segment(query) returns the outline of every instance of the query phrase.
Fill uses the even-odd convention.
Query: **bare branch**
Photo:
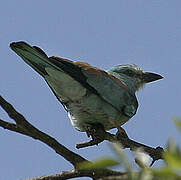
[[[121,133],[120,131],[115,135],[105,131],[103,128],[99,127],[93,127],[94,129],[95,130],[91,132],[95,133],[90,135],[94,138],[90,141],[81,143],[76,146],[78,149],[90,146],[97,145],[105,140],[106,140],[113,143],[120,143],[123,149],[124,148],[128,148],[132,151],[136,151],[139,148],[144,152],[148,154],[152,159],[153,160],[151,164],[152,165],[156,160],[163,159],[163,155],[164,149],[161,147],[153,148],[149,146],[139,143],[130,139],[126,133],[126,132],[121,129]]]
[[[31,180],[57,180],[68,179],[78,177],[90,177],[94,179],[103,178],[101,177],[120,176],[120,177],[127,174],[127,173],[110,170],[105,168],[99,169],[81,170],[77,169],[77,165],[82,162],[90,162],[81,156],[71,151],[57,141],[52,137],[39,130],[31,124],[25,119],[25,117],[15,110],[13,106],[0,96],[0,106],[8,113],[9,117],[15,121],[15,123],[6,122],[6,121],[0,119],[0,127],[2,127],[5,129],[16,132],[21,134],[26,135],[35,139],[37,139],[46,144],[56,151],[56,153],[57,153],[63,157],[68,161],[74,166],[75,170],[63,172],[59,174],[44,176],[36,178],[28,179]]]
[[[116,171],[109,170],[103,169],[98,169],[96,170],[83,170],[77,171],[79,170],[66,171],[59,174],[44,176],[35,178],[27,179],[25,180],[61,180],[74,178],[79,177],[92,177],[94,179],[99,179],[103,180],[104,179],[108,179],[108,177],[112,177],[119,176],[119,179],[123,179],[125,180],[126,176],[128,180],[128,176],[127,173],[124,173]]]
[[[0,126],[6,129],[13,131],[32,137],[32,138],[37,139],[43,142],[49,146],[57,152],[55,153],[57,153],[62,156],[68,161],[76,168],[77,164],[84,161],[88,161],[86,159],[75,153],[71,151],[61,144],[55,139],[48,135],[43,132],[42,132],[32,125],[25,119],[23,115],[22,115],[14,109],[15,108],[4,99],[0,96],[0,104],[3,109],[8,113],[9,117],[13,119],[16,123],[16,124],[11,123],[1,120],[0,121]]]
[[[64,172],[58,174],[29,179],[30,180],[57,180],[68,179],[78,177],[91,177],[94,179],[102,179],[106,180],[111,179],[124,179],[124,180],[128,179],[127,173],[123,172],[114,171],[106,168],[101,169],[79,170],[77,165],[82,162],[89,161],[77,154],[71,151],[57,141],[57,140],[41,131],[28,122],[25,117],[15,110],[13,106],[0,96],[0,106],[8,113],[9,117],[15,121],[15,123],[11,123],[0,119],[0,127],[25,135],[29,136],[35,139],[37,139],[43,142],[49,146],[68,161],[74,166],[75,170]],[[157,160],[162,158],[163,148],[157,147],[159,148],[154,148],[141,144],[130,139],[126,134],[122,134],[118,133],[115,135],[107,132],[100,128],[97,128],[94,135],[90,135],[94,138],[91,141],[77,145],[77,148],[81,148],[98,144],[104,140],[107,140],[111,142],[120,142],[123,148],[129,148],[133,151],[136,149],[141,147],[144,151],[151,156],[153,160],[152,164]]]

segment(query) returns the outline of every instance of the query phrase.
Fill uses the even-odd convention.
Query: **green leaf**
[[[127,156],[123,150],[120,144],[116,143],[112,143],[110,147],[111,147],[113,151],[117,154],[117,158],[119,159],[121,165],[127,169],[127,171],[131,171],[132,170],[132,166],[130,162],[127,157]]]
[[[153,174],[157,176],[165,177],[168,178],[173,177],[171,178],[175,177],[178,178],[179,176],[169,168],[167,167],[165,167],[159,170],[153,170]]]
[[[105,168],[118,165],[121,163],[117,161],[112,158],[106,157],[104,158],[102,158],[98,160],[96,160],[92,162],[83,162],[78,165],[78,169],[81,170],[96,169]]]
[[[168,164],[168,168],[169,166],[172,170],[177,171],[181,169],[181,157],[179,153],[175,152],[176,153],[165,152],[163,155],[165,159]]]
[[[180,132],[181,132],[181,119],[179,118],[174,118],[174,121],[176,125]]]

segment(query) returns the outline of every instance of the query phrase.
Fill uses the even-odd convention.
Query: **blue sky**
[[[1,85],[0,94],[5,98],[34,125],[43,131],[50,134],[70,149],[91,160],[95,159],[102,156],[109,156],[113,155],[107,143],[105,142],[96,147],[92,147],[78,150],[74,147],[76,143],[88,140],[85,133],[78,132],[71,125],[66,113],[61,105],[56,99],[44,80],[18,57],[15,53],[10,50],[9,45],[12,41],[18,41],[22,40],[40,47],[50,56],[54,55],[68,58],[77,61],[83,61],[103,69],[108,69],[114,65],[123,64],[136,64],[146,71],[155,72],[164,76],[164,79],[147,85],[137,93],[139,104],[139,108],[136,115],[128,122],[123,126],[126,130],[130,138],[154,147],[159,146],[164,146],[169,138],[173,137],[178,143],[180,136],[171,119],[175,116],[181,117],[180,105],[181,99],[181,85],[180,81],[181,55],[181,13],[180,9],[181,5],[181,0],[166,1],[162,0],[152,0],[148,1],[138,0],[134,1],[128,0],[111,1],[95,0],[89,1],[79,0],[45,1],[41,0],[37,1],[13,1],[7,0],[0,4],[0,50],[1,54],[0,69],[0,79]],[[15,179],[24,179],[30,177],[35,177],[47,174],[59,173],[60,171],[72,169],[71,165],[51,149],[42,143],[25,136],[10,132],[1,128],[0,133],[1,149],[0,147],[1,161],[1,170],[0,179],[8,180]],[[11,121],[1,108],[0,111],[0,118]],[[160,164],[158,161],[155,166]],[[129,153],[130,158],[133,156]]]

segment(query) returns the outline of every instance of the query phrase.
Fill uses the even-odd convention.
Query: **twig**
[[[0,121],[0,126],[6,129],[20,133],[31,137],[35,139],[37,139],[43,142],[49,146],[57,152],[55,153],[57,153],[62,156],[68,161],[76,168],[77,164],[84,161],[88,161],[86,159],[75,153],[71,151],[61,144],[55,139],[48,135],[43,132],[42,132],[32,125],[25,119],[23,115],[22,115],[14,109],[15,108],[4,99],[0,96],[0,106],[8,113],[9,117],[13,119],[16,123],[16,124],[11,123],[1,120]]]
[[[26,135],[35,139],[37,139],[46,144],[56,151],[56,153],[57,153],[63,157],[73,165],[75,169],[71,171],[61,172],[63,173],[51,175],[34,178],[28,179],[31,180],[60,180],[73,178],[78,177],[90,177],[94,179],[105,177],[119,176],[121,179],[123,176],[124,180],[127,174],[128,173],[116,171],[105,168],[100,169],[80,170],[78,168],[79,163],[84,162],[90,162],[81,156],[71,151],[57,141],[57,140],[50,136],[39,130],[31,124],[25,119],[25,117],[15,110],[13,106],[0,96],[0,106],[8,113],[9,117],[15,121],[15,124],[0,119],[0,127],[25,135]]]
[[[106,177],[119,176],[119,178],[125,179],[125,177],[128,177],[127,174],[122,172],[109,170],[103,169],[95,170],[86,170],[76,171],[78,170],[66,171],[62,172],[59,174],[44,176],[39,177],[35,178],[27,179],[25,180],[64,180],[79,177],[91,177],[95,179],[99,179],[100,178],[102,179]]]
[[[119,132],[115,135],[105,131],[103,128],[92,127],[94,128],[94,134],[90,136],[93,136],[93,140],[92,140],[88,142],[84,142],[76,145],[77,148],[84,148],[90,146],[97,145],[97,144],[102,142],[105,140],[106,140],[113,143],[120,143],[123,149],[124,148],[128,148],[132,151],[136,151],[139,148],[144,152],[148,154],[152,159],[151,167],[155,161],[161,159],[163,159],[163,155],[164,149],[161,147],[152,148],[152,147],[139,143],[130,139],[126,133],[126,132],[122,130],[123,131]]]
[[[29,136],[35,139],[37,139],[43,142],[49,146],[68,161],[74,166],[75,170],[71,171],[63,172],[59,174],[54,175],[44,176],[37,178],[29,179],[32,180],[56,180],[72,178],[77,177],[91,177],[94,179],[98,179],[104,177],[105,180],[109,177],[119,176],[119,179],[127,179],[127,173],[110,170],[105,168],[99,169],[81,170],[77,169],[79,163],[84,162],[90,162],[78,154],[71,151],[57,141],[57,140],[41,131],[28,122],[25,117],[15,110],[13,106],[0,96],[0,106],[8,113],[9,117],[15,121],[15,123],[11,123],[0,119],[0,127],[25,135]],[[120,135],[119,133],[115,135],[109,133],[98,127],[93,136],[94,137],[91,141],[77,145],[77,148],[81,148],[98,144],[104,140],[107,140],[111,142],[120,142],[123,148],[129,148],[133,151],[138,148],[142,148],[145,152],[151,156],[153,160],[152,164],[157,160],[162,158],[163,148],[159,147],[155,148],[150,147],[132,140],[125,134]]]

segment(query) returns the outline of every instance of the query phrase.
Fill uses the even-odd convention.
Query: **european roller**
[[[100,69],[83,62],[76,62],[59,57],[51,56],[53,57],[48,57],[43,50],[35,46],[31,46],[25,42],[14,42],[10,44],[11,49],[16,53],[29,65],[43,77],[57,98],[64,107],[68,114],[72,125],[79,131],[86,131],[86,125],[92,125],[101,124],[104,129],[108,130],[119,127],[126,122],[136,114],[138,106],[138,102],[135,94],[144,84],[164,78],[158,74],[142,71],[137,65],[118,65],[106,71]]]

